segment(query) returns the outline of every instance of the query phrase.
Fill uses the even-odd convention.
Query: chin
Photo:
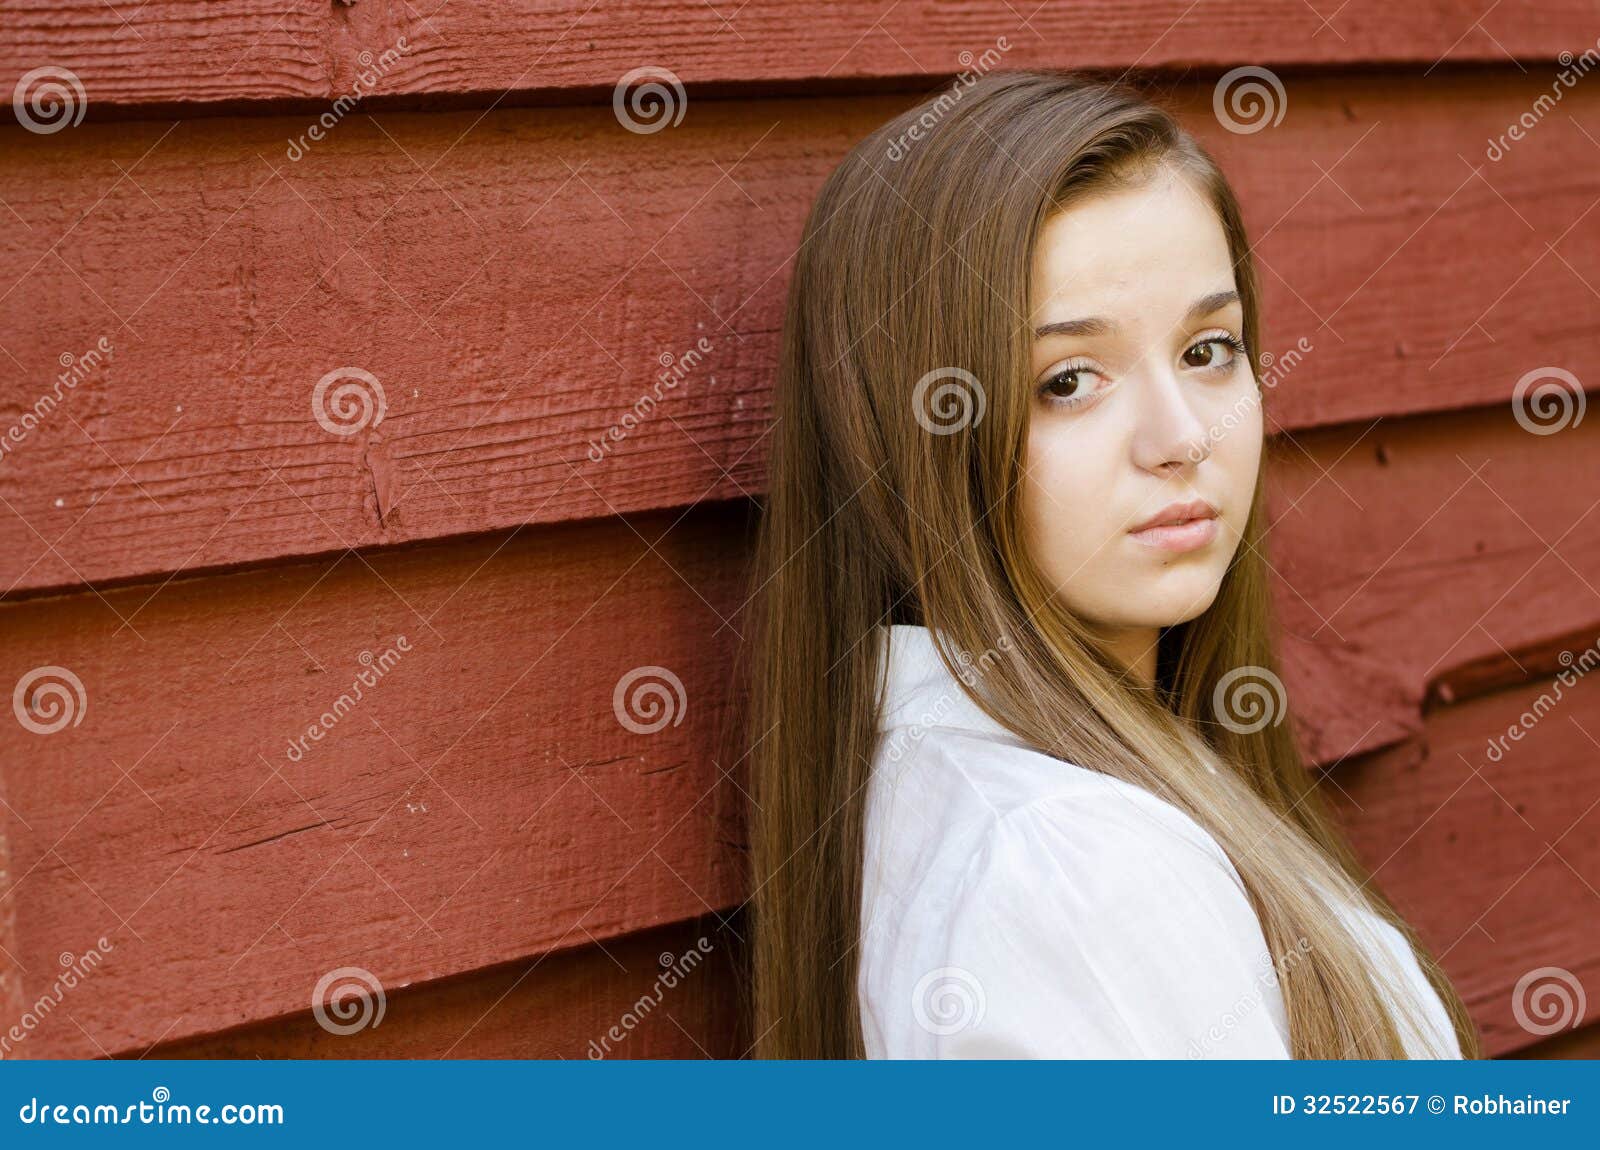
[[[1135,589],[1120,605],[1119,615],[1125,617],[1127,626],[1152,627],[1168,627],[1190,621],[1204,613],[1214,603],[1220,588],[1220,579],[1207,572],[1184,572],[1170,571],[1167,576],[1151,581],[1161,585]]]

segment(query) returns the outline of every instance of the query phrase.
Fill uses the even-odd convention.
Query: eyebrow
[[[1118,326],[1114,321],[1101,317],[1092,316],[1053,322],[1043,325],[1035,330],[1035,336],[1040,338],[1051,335],[1100,336],[1113,332]],[[1184,318],[1184,323],[1191,323],[1198,319],[1221,310],[1231,304],[1241,302],[1237,290],[1228,289],[1211,293],[1199,299],[1192,305]]]

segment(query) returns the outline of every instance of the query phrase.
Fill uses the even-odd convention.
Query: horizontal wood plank
[[[710,917],[636,933],[621,938],[387,995],[381,1021],[343,1033],[326,1028],[309,1011],[205,1038],[159,1045],[146,1055],[153,1058],[486,1058],[651,1059],[737,1058],[749,1053],[748,1026],[741,1009],[742,959],[748,927],[737,913],[726,922]]]
[[[21,221],[1,232],[0,429],[23,428],[0,455],[0,592],[16,595],[758,494],[765,467],[771,374],[791,256],[815,186],[849,146],[906,101],[905,97],[711,104],[679,127],[646,137],[622,130],[606,108],[349,118],[294,163],[284,153],[305,124],[292,118],[91,126],[54,136],[0,135],[0,196]],[[1262,259],[1275,426],[1297,428],[1508,401],[1519,378],[1549,364],[1592,386],[1600,343],[1585,255],[1600,243],[1600,166],[1571,162],[1600,138],[1600,93],[1582,86],[1497,166],[1481,160],[1485,140],[1521,115],[1540,86],[1531,76],[1491,74],[1297,80],[1282,124],[1253,135],[1232,135],[1212,120],[1209,89],[1187,87],[1177,97],[1240,185]]]
[[[0,47],[0,80],[8,92],[23,73],[42,64],[70,68],[85,88],[91,116],[150,105],[196,109],[332,99],[355,90],[385,97],[457,97],[483,102],[610,88],[626,73],[646,64],[669,69],[685,84],[876,83],[955,75],[992,50],[1010,67],[1159,68],[1357,64],[1419,65],[1546,63],[1594,44],[1593,8],[1582,0],[1507,0],[1487,7],[1472,0],[1438,0],[1423,6],[1356,0],[1330,8],[1283,0],[1194,5],[1177,0],[1079,0],[1022,7],[999,1],[904,0],[892,5],[834,0],[757,0],[731,7],[665,0],[596,5],[573,0],[412,5],[401,0],[368,0],[350,5],[300,0],[283,7],[228,0],[196,6],[173,0],[115,9],[89,1],[6,0]],[[389,50],[401,51],[398,64],[375,64]]]
[[[61,1002],[78,1027],[55,1015],[26,1044],[50,1056],[129,1052],[306,1010],[321,977],[344,966],[368,970],[388,991],[726,910],[744,891],[736,761],[719,753],[730,709],[729,666],[742,590],[743,518],[726,511],[569,527],[171,584],[159,597],[142,587],[1,606],[7,688],[34,674],[25,696],[61,684],[74,722],[40,735],[8,716],[0,731],[12,863],[0,903],[13,913],[25,1004],[51,993],[63,953],[83,957],[105,937],[111,947]]]

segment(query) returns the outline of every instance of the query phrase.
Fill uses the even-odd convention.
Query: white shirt
[[[1288,1026],[1268,945],[1236,869],[1212,837],[1180,809],[1137,786],[1031,750],[981,710],[939,660],[927,628],[901,625],[882,629],[887,680],[878,747],[868,785],[859,995],[867,1055],[876,1058],[1289,1058]],[[1412,1058],[1462,1057],[1445,1009],[1398,931],[1364,907],[1349,917],[1381,970],[1422,1005],[1432,1033],[1406,1037]]]

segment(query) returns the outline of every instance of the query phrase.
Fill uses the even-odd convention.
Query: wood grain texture
[[[26,1002],[49,992],[59,953],[83,954],[105,936],[111,948],[101,965],[63,998],[65,1012],[27,1037],[29,1051],[52,1056],[121,1054],[307,1009],[319,978],[342,966],[366,968],[390,991],[733,907],[744,891],[737,763],[719,753],[731,705],[729,666],[742,590],[743,516],[726,511],[564,527],[228,576],[3,606],[6,684],[41,664],[71,669],[85,686],[80,721],[48,736],[0,723],[0,760],[6,764],[12,868],[0,905],[14,911]],[[654,684],[669,692],[653,701],[636,693]]]
[[[741,965],[748,928],[741,914],[726,921],[707,917],[402,991],[387,997],[382,1022],[345,1034],[329,1031],[309,1011],[201,1039],[156,1046],[148,1058],[675,1058],[739,1058],[748,1052],[750,1041],[741,1002],[744,977]],[[691,964],[691,951],[706,955]]]
[[[1418,931],[1460,990],[1484,1036],[1486,1053],[1499,1056],[1574,1032],[1600,1015],[1594,988],[1600,984],[1600,779],[1594,768],[1600,737],[1600,676],[1585,675],[1498,763],[1489,756],[1490,739],[1501,735],[1552,688],[1541,676],[1510,689],[1431,711],[1419,737],[1407,744],[1344,764],[1336,772],[1333,792],[1361,858],[1377,870],[1376,881]],[[1560,976],[1536,974],[1543,968],[1556,968],[1588,990],[1584,1011],[1575,1010],[1576,997],[1567,981],[1570,1006],[1561,1029],[1546,1029],[1562,1017],[1553,997],[1544,1001],[1534,987],[1554,988]]]
[[[1273,444],[1267,554],[1276,574],[1275,597],[1285,643],[1287,693],[1313,758],[1322,764],[1419,734],[1428,699],[1493,691],[1550,662],[1553,652],[1581,650],[1600,640],[1600,428],[1588,419],[1550,435],[1531,434],[1506,411],[1486,411],[1390,420],[1281,438]]]
[[[1017,6],[998,0],[903,0],[896,4],[848,0],[758,0],[730,7],[676,0],[594,4],[571,0],[456,4],[371,0],[352,5],[300,0],[281,6],[226,0],[198,7],[173,0],[116,8],[84,0],[8,0],[0,6],[0,80],[8,92],[22,73],[43,63],[72,69],[86,87],[92,116],[145,105],[240,108],[258,102],[329,100],[352,90],[373,59],[405,39],[402,63],[384,71],[372,91],[386,97],[466,97],[480,104],[544,93],[609,89],[626,73],[645,64],[671,69],[685,84],[861,83],[929,79],[959,73],[1004,37],[1006,66],[1114,69],[1353,64],[1415,65],[1417,70],[1466,63],[1552,62],[1561,51],[1579,52],[1595,43],[1594,9],[1582,0],[1506,0],[1490,6],[1465,0],[1403,5],[1366,0],[1325,7],[1285,0],[1196,5],[1170,0],[1090,0]]]
[[[0,233],[0,254],[12,277],[0,297],[0,427],[17,427],[74,356],[83,379],[0,457],[0,590],[13,595],[758,494],[765,465],[771,375],[790,260],[815,186],[848,148],[906,101],[882,98],[708,104],[677,128],[642,137],[622,130],[606,108],[349,118],[294,163],[283,152],[306,124],[292,118],[81,127],[56,136],[0,136],[0,195],[22,221]],[[1600,136],[1600,93],[1582,86],[1496,166],[1481,160],[1485,140],[1523,112],[1543,82],[1520,76],[1439,73],[1424,79],[1319,78],[1294,81],[1284,122],[1254,135],[1231,135],[1211,118],[1209,89],[1185,88],[1175,97],[1240,185],[1263,266],[1268,351],[1278,357],[1268,409],[1277,427],[1302,428],[1507,401],[1519,377],[1551,364],[1592,385],[1599,341],[1588,264],[1600,241],[1600,166],[1570,162]],[[345,366],[370,372],[384,393],[384,418],[342,436],[312,418],[317,381]],[[112,351],[88,363],[102,337]]]

